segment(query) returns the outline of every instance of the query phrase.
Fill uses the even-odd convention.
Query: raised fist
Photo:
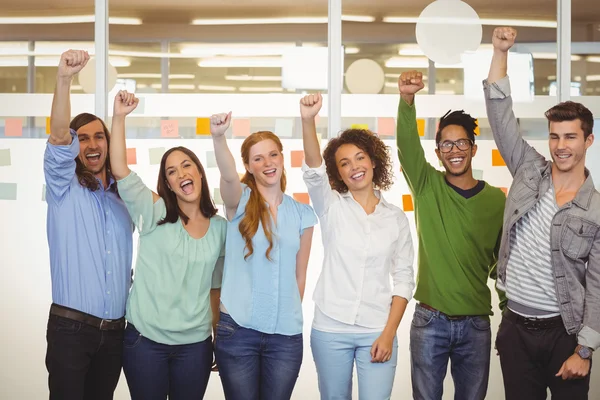
[[[62,54],[60,60],[58,68],[58,78],[72,78],[76,74],[82,70],[90,59],[90,57],[87,51],[77,50],[68,50]]]
[[[113,114],[116,116],[125,116],[131,113],[138,106],[139,100],[133,93],[129,93],[124,90],[120,90],[115,97]]]
[[[232,112],[227,113],[223,113],[212,115],[210,119],[210,132],[213,137],[218,137],[223,136],[229,127],[230,125]]]
[[[400,76],[398,80],[398,85],[400,93],[401,94],[413,95],[419,91],[424,88],[423,77],[423,73],[413,70],[408,72],[403,72]]]
[[[312,119],[316,117],[320,110],[322,106],[322,95],[319,93],[315,94],[307,95],[301,99],[300,104],[300,108],[301,118],[306,120],[307,119]]]
[[[509,27],[498,27],[494,29],[492,40],[493,46],[495,50],[499,50],[503,52],[507,52],[514,44],[518,32],[514,29]]]

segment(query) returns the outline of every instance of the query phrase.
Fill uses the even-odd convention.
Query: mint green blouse
[[[118,181],[118,190],[139,233],[139,240],[133,285],[126,305],[126,318],[145,337],[159,343],[171,345],[189,344],[203,341],[211,335],[212,325],[212,313],[210,305],[210,288],[220,288],[223,271],[223,262],[227,224],[223,217],[215,216],[210,219],[210,226],[204,237],[197,239],[192,238],[185,229],[180,219],[175,223],[157,224],[166,214],[165,202],[161,198],[154,203],[152,192],[133,170],[128,176]]]

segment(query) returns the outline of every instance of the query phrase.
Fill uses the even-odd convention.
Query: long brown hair
[[[177,150],[188,156],[198,169],[201,175],[201,187],[200,210],[203,216],[210,218],[214,216],[218,211],[215,206],[211,197],[206,175],[203,166],[197,157],[194,152],[185,147],[180,146],[169,149],[163,156],[161,160],[157,186],[157,193],[164,200],[166,211],[166,216],[158,222],[158,225],[169,223],[175,223],[180,217],[186,225],[190,218],[179,208],[176,195],[173,191],[169,189],[167,182],[166,171],[166,161],[169,155]]]
[[[243,259],[246,259],[252,255],[254,250],[252,240],[258,229],[259,223],[262,223],[264,233],[269,243],[266,253],[267,260],[271,260],[270,253],[273,247],[273,237],[271,229],[271,218],[270,213],[265,204],[265,200],[258,190],[254,176],[247,171],[240,181],[245,184],[251,189],[250,196],[245,209],[245,214],[239,225],[239,230],[246,243],[246,253]],[[249,157],[251,147],[264,140],[272,140],[282,154],[283,149],[282,143],[274,133],[269,131],[259,131],[248,136],[244,141],[241,147],[241,154],[244,165],[249,165]],[[280,182],[281,191],[285,193],[286,183],[286,178],[285,169],[283,169]]]
[[[82,127],[94,121],[99,121],[102,125],[107,143],[107,153],[104,165],[106,173],[107,184],[113,177],[110,168],[110,157],[109,153],[110,145],[110,133],[104,122],[98,117],[89,113],[81,113],[72,120],[70,124],[70,129],[77,131]],[[79,155],[75,158],[76,166],[75,172],[81,185],[92,191],[96,191],[100,186],[93,172],[88,169],[79,158]]]

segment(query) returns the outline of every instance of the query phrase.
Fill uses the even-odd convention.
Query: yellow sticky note
[[[475,135],[480,135],[480,131],[479,124],[478,120],[476,118],[475,122],[477,125],[474,131]]]
[[[417,124],[418,132],[419,136],[425,136],[425,120],[423,119],[417,119]]]
[[[210,135],[210,119],[208,118],[197,118],[196,127],[196,134],[199,135]]]
[[[368,124],[352,124],[351,127],[353,129],[358,129],[369,130],[369,128]]]
[[[506,166],[506,164],[502,156],[499,151],[500,150],[494,149],[492,151],[492,166]]]
[[[48,136],[51,132],[51,121],[50,117],[47,117],[46,120],[46,134],[48,134]]]

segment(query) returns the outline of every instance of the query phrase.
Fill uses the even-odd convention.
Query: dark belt
[[[509,320],[526,328],[526,329],[535,331],[552,329],[560,327],[564,328],[564,324],[561,316],[552,317],[548,318],[537,318],[525,317],[513,312],[510,309],[506,308],[503,313],[503,317],[507,318]]]
[[[446,318],[446,319],[451,320],[463,320],[473,316],[451,316],[444,313],[424,303],[420,302],[419,305],[420,306],[435,313],[438,313]]]
[[[80,311],[65,307],[55,304],[51,304],[50,314],[53,315],[69,319],[89,325],[103,331],[122,330],[125,328],[125,319],[124,317],[114,320],[106,319],[102,319]]]

